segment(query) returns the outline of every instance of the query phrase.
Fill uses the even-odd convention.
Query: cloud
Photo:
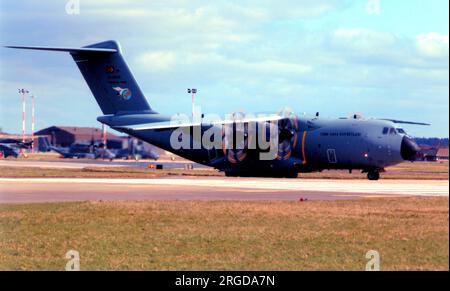
[[[433,32],[429,33],[422,33],[417,36],[417,48],[421,55],[428,57],[437,58],[449,57],[449,36]]]
[[[381,0],[368,0],[366,5],[365,8],[367,14],[372,15],[377,15],[381,14]]]
[[[260,11],[266,15],[268,19],[293,18],[297,18],[305,19],[322,16],[327,13],[346,7],[350,2],[346,0],[294,0],[296,1],[288,0],[280,0],[276,1],[270,0],[252,0],[248,1],[233,1],[246,10],[250,10],[256,7],[260,8]]]
[[[138,57],[137,61],[140,65],[145,67],[148,70],[154,72],[161,72],[171,70],[175,68],[177,63],[176,55],[172,52],[158,51],[154,52],[148,52],[143,54],[139,57]]]
[[[392,45],[396,42],[396,37],[392,34],[368,29],[360,28],[341,28],[334,31],[332,35],[332,40],[335,45],[339,47],[348,49],[364,51],[368,51],[375,52]]]
[[[441,70],[448,71],[448,36],[433,33],[429,34],[421,34],[411,38],[390,33],[363,28],[338,28],[330,34],[329,41],[330,48],[329,59],[340,60],[342,64],[347,63],[353,63],[368,66],[382,66],[393,69],[405,68],[429,70]]]
[[[312,67],[303,64],[272,59],[262,59],[258,61],[251,61],[243,59],[229,58],[223,55],[216,53],[207,53],[209,54],[200,53],[167,51],[159,51],[157,52],[146,52],[136,58],[135,63],[139,65],[141,69],[157,73],[171,71],[175,71],[183,67],[190,67],[196,70],[203,67],[213,67],[223,73],[226,73],[229,77],[233,77],[240,73],[244,72],[253,76],[284,76],[300,75],[312,72]]]
[[[249,0],[245,1],[235,0],[216,0],[213,2],[198,0],[187,1],[185,0],[176,0],[154,1],[144,4],[134,1],[113,1],[106,0],[102,1],[91,1],[82,3],[83,12],[93,13],[110,17],[119,14],[123,17],[146,17],[157,14],[162,11],[170,15],[170,11],[181,11],[185,12],[192,17],[201,16],[206,14],[220,15],[225,18],[244,18],[254,20],[267,21],[272,19],[301,18],[308,18],[317,17],[332,11],[348,6],[350,1],[348,0]]]

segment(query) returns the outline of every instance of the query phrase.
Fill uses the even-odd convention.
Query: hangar
[[[64,147],[68,147],[74,143],[78,143],[89,142],[93,140],[97,141],[103,139],[103,133],[100,128],[88,127],[80,127],[58,126],[51,126],[40,130],[35,133],[35,135],[43,136],[47,136],[49,141],[53,146]],[[123,148],[127,138],[118,136],[108,132],[106,134],[107,144],[108,148]]]
[[[449,148],[439,148],[437,152],[436,157],[437,161],[449,161]]]

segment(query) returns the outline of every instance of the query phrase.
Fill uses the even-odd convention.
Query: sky
[[[318,111],[323,118],[337,118],[359,113],[368,118],[388,118],[432,123],[432,127],[404,126],[412,136],[449,137],[449,1],[445,0],[248,0],[244,1],[226,0],[156,0],[152,1],[106,0],[49,0],[33,1],[14,1],[0,1],[0,45],[25,45],[78,47],[110,39],[119,41],[128,64],[153,109],[164,114],[191,113],[191,99],[186,88],[198,88],[197,104],[202,107],[202,112],[224,115],[231,112],[242,111],[250,113],[276,112],[288,106],[298,114],[314,115]],[[28,88],[36,97],[36,129],[53,125],[100,126],[95,117],[103,115],[71,57],[66,53],[13,50],[0,47],[0,127],[3,131],[17,133],[21,131],[21,98],[17,92],[17,88]],[[29,132],[32,123],[28,117],[27,126]]]

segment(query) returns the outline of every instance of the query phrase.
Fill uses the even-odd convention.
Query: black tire
[[[298,172],[288,172],[285,176],[286,178],[295,179],[293,178],[298,178]]]
[[[369,171],[367,175],[368,179],[372,181],[376,181],[380,179],[380,175],[379,171]]]
[[[236,177],[237,176],[234,172],[226,171],[225,172],[225,176],[228,177]]]

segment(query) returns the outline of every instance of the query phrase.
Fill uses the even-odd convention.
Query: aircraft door
[[[327,152],[328,162],[332,164],[336,164],[337,162],[336,152],[335,149],[328,149]]]

